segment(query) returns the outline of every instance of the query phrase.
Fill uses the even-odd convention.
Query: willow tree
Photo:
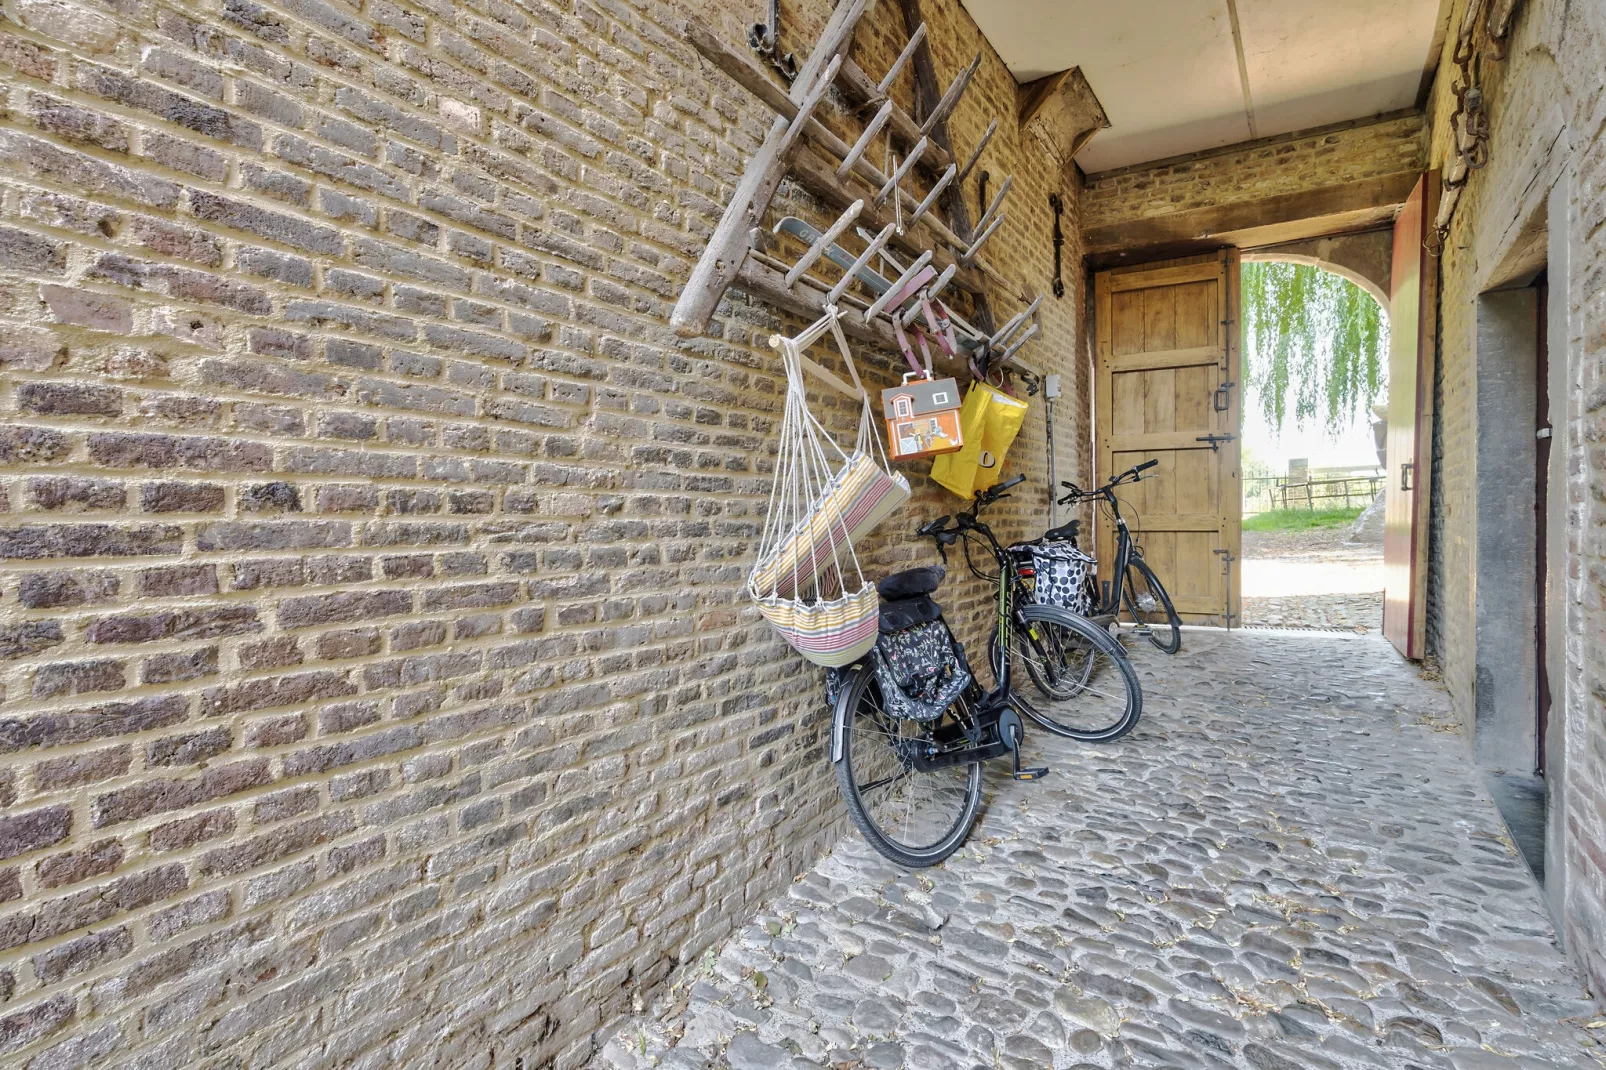
[[[1242,307],[1246,386],[1246,403],[1257,403],[1271,428],[1281,431],[1291,407],[1296,426],[1307,427],[1320,423],[1335,435],[1378,400],[1387,387],[1387,326],[1378,302],[1362,288],[1338,275],[1310,265],[1270,261],[1245,263],[1242,267]]]

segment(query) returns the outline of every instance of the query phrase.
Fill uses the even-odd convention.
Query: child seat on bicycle
[[[947,627],[940,606],[930,597],[946,575],[942,566],[929,566],[895,573],[876,584],[882,597],[877,645],[857,664],[867,664],[877,677],[886,711],[895,717],[929,722],[938,718],[974,682],[962,646]],[[827,698],[832,707],[847,677],[847,669],[827,669]]]

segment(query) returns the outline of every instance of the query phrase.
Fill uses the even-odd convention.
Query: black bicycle
[[[940,569],[913,569],[881,581],[883,624],[907,629],[898,635],[935,635],[921,626],[939,621],[963,672],[963,690],[936,710],[913,703],[891,679],[891,661],[880,645],[844,673],[834,705],[830,753],[850,816],[873,848],[901,866],[924,867],[943,861],[964,843],[981,809],[981,763],[1008,754],[1015,780],[1039,780],[1049,769],[1022,767],[1023,715],[1056,734],[1091,742],[1114,740],[1132,729],[1142,713],[1141,688],[1124,650],[1105,630],[1069,610],[1024,601],[1006,550],[976,514],[1025,479],[1020,476],[978,495],[969,510],[922,525],[917,534],[935,539],[945,563],[948,549],[960,543],[988,550],[997,570],[983,575],[997,583],[994,642],[1002,654],[995,688],[985,692],[976,681],[931,597],[943,575]],[[1052,679],[1061,664],[1076,664],[1078,685],[1028,701],[1011,683],[1016,643],[1027,667]]]
[[[1180,619],[1169,596],[1158,578],[1142,556],[1141,549],[1121,512],[1115,489],[1122,485],[1139,481],[1143,472],[1160,463],[1151,459],[1115,476],[1097,489],[1086,491],[1067,481],[1061,484],[1071,492],[1058,500],[1060,504],[1093,502],[1110,511],[1116,530],[1116,542],[1113,581],[1101,596],[1095,579],[1090,575],[1087,581],[1095,615],[1111,621],[1118,616],[1123,603],[1138,635],[1146,636],[1155,647],[1168,654],[1176,654],[1181,648]],[[1075,545],[1075,525],[1074,521],[1055,531],[1071,530],[1070,541]]]

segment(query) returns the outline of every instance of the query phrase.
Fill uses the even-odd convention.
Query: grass
[[[1305,509],[1286,509],[1269,511],[1243,517],[1242,529],[1246,531],[1299,531],[1346,526],[1353,523],[1363,510],[1359,507],[1309,510]]]

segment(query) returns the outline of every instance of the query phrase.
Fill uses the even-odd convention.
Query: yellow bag
[[[1002,475],[1005,455],[1021,429],[1028,409],[1027,403],[987,386],[991,398],[984,412],[981,453],[978,459],[978,470],[971,492],[988,489],[997,483]]]
[[[983,445],[985,414],[994,392],[981,384],[973,383],[968,392],[960,412],[960,421],[964,443],[960,450],[937,457],[933,462],[930,475],[933,480],[958,496],[967,500],[971,498]]]

